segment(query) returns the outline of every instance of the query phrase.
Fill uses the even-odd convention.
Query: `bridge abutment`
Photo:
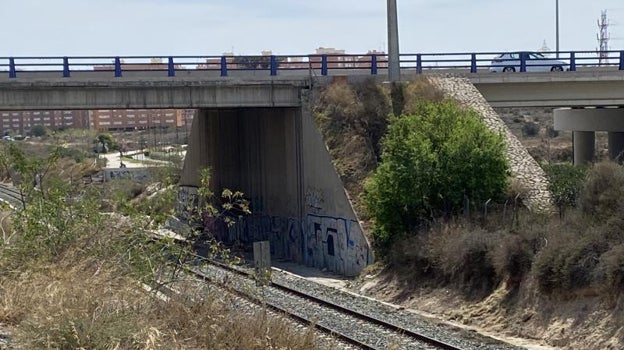
[[[193,122],[187,154],[180,182],[179,211],[183,210],[187,203],[195,200],[200,181],[200,170],[207,167],[211,169],[210,187],[215,194],[215,199],[219,199],[222,190],[242,191],[250,202],[251,214],[238,221],[234,226],[228,227],[212,219],[207,219],[209,230],[219,239],[227,243],[235,243],[251,247],[254,241],[267,240],[271,242],[271,252],[274,258],[284,259],[346,275],[356,275],[372,261],[372,252],[340,179],[334,167],[322,137],[307,107],[246,108],[222,108],[202,109]]]

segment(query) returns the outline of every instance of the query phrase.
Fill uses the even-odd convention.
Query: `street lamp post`
[[[397,5],[396,0],[387,0],[388,43],[388,54],[389,58],[388,65],[388,78],[390,82],[395,82],[400,81],[400,73],[399,50],[398,27]]]
[[[559,42],[559,0],[556,0],[556,20],[556,58],[559,58],[559,53],[560,49]]]

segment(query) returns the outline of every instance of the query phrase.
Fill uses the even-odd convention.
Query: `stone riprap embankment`
[[[499,116],[476,88],[467,78],[457,77],[431,77],[431,82],[448,96],[456,100],[461,104],[473,109],[481,115],[485,123],[490,129],[500,133],[504,136],[507,146],[507,155],[509,162],[511,174],[521,186],[527,190],[525,197],[523,201],[526,207],[533,212],[552,213],[553,209],[550,192],[548,188],[548,180],[544,171],[517,138],[507,127]]]

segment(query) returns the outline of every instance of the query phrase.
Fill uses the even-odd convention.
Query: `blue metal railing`
[[[140,56],[92,57],[88,56],[62,57],[0,57],[0,71],[6,71],[9,78],[16,78],[25,73],[58,72],[63,78],[71,78],[73,73],[90,71],[101,72],[117,77],[121,77],[132,72],[159,71],[166,72],[166,76],[174,77],[183,72],[198,71],[213,71],[218,75],[226,77],[238,71],[266,71],[267,75],[275,76],[289,72],[304,71],[325,76],[337,71],[341,74],[357,73],[377,75],[388,67],[388,56],[382,53],[369,53],[360,55],[352,54],[278,55],[262,56],[164,56],[160,57]],[[460,53],[421,53],[400,55],[400,65],[402,70],[411,70],[417,73],[447,69],[455,72],[476,73],[487,71],[513,71],[526,72],[555,69],[574,71],[592,69],[607,69],[624,71],[624,51],[603,51],[599,57],[597,51],[568,51],[559,53],[559,63],[553,62],[556,52],[546,52],[544,58],[535,57],[526,52],[516,52],[513,59],[499,58],[500,52]]]

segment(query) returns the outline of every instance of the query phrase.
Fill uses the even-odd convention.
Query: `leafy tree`
[[[389,243],[396,235],[413,230],[424,221],[437,217],[460,212],[466,196],[475,204],[499,196],[506,189],[508,168],[503,137],[487,128],[476,112],[462,108],[454,102],[446,100],[441,102],[420,101],[413,114],[399,117],[391,116],[387,134],[382,141],[382,162],[366,185],[366,197],[367,206],[375,224],[375,234],[379,244]]]
[[[48,130],[45,126],[41,125],[34,125],[33,127],[32,125],[31,132],[32,136],[39,137],[47,136],[48,134]]]
[[[103,153],[107,153],[108,151],[119,150],[119,145],[117,142],[110,133],[100,133],[102,134],[98,134],[95,141],[103,152]]]
[[[567,208],[576,206],[582,190],[587,171],[585,167],[574,166],[572,163],[561,163],[559,164],[545,164],[543,167],[549,179],[549,189],[552,195],[553,202],[557,207],[559,211],[560,217],[563,217],[564,213]]]

